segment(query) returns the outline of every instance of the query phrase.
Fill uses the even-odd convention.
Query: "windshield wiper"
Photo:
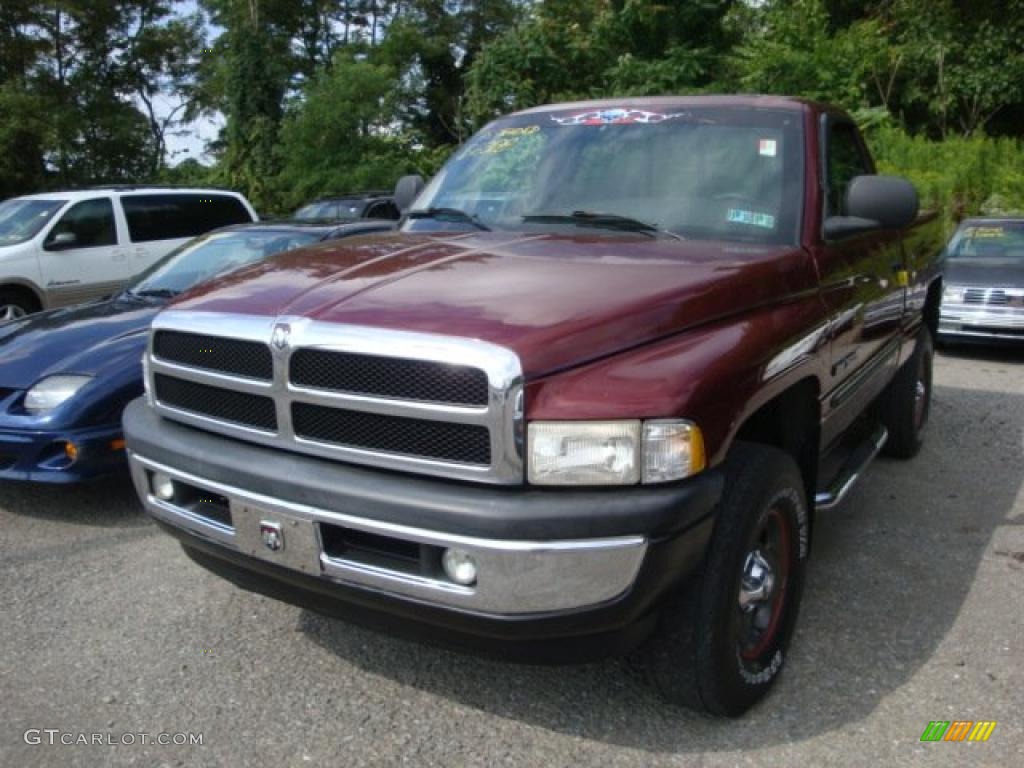
[[[407,217],[412,220],[433,218],[441,220],[448,219],[471,224],[477,228],[484,231],[491,231],[491,228],[480,220],[478,216],[456,208],[446,207],[431,207],[429,208],[409,211]]]
[[[552,223],[558,223],[565,222],[577,225],[647,234],[653,237],[660,233],[680,240],[684,239],[677,234],[660,228],[652,224],[627,216],[611,213],[577,210],[569,214],[530,214],[522,216],[523,222]]]
[[[170,289],[145,289],[147,290],[133,291],[129,290],[128,293],[133,296],[151,298],[172,298],[178,295],[182,291]]]

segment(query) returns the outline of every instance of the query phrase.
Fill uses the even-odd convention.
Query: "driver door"
[[[119,290],[132,274],[132,268],[124,242],[123,226],[119,222],[112,199],[108,197],[97,197],[72,204],[52,226],[43,241],[40,262],[44,289],[47,295],[47,305],[52,307],[75,304],[109,295]]]

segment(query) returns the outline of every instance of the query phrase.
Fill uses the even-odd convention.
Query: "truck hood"
[[[968,258],[948,258],[943,266],[944,282],[948,285],[957,285],[991,287],[1011,287],[1024,288],[1024,258],[990,258],[970,257]]]
[[[292,251],[203,285],[173,302],[174,309],[269,316],[296,315],[322,321],[477,338],[510,348],[519,355],[526,375],[535,377],[591,360],[816,287],[815,271],[808,255],[799,248],[651,238],[643,236],[565,236],[485,232],[447,236],[397,234],[352,242],[326,243]]]
[[[0,388],[26,389],[48,375],[62,373],[99,376],[110,370],[118,370],[127,365],[139,365],[144,351],[150,322],[160,308],[157,304],[120,299],[48,311],[0,325]]]

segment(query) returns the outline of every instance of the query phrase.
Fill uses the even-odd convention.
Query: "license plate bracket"
[[[321,549],[317,528],[312,521],[245,503],[231,502],[231,512],[237,546],[244,553],[281,566],[313,575],[321,575],[320,557]]]

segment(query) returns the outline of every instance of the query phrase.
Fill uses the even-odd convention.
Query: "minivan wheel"
[[[794,460],[787,453],[770,446],[740,443],[733,447],[726,465],[725,492],[717,508],[715,527],[703,564],[696,575],[678,589],[663,610],[659,626],[645,648],[647,670],[655,686],[668,701],[722,716],[739,716],[767,694],[781,670],[797,618],[803,586],[809,536],[808,509],[802,476]]]
[[[0,323],[16,320],[38,310],[34,301],[24,295],[20,291],[9,289],[0,289]]]

